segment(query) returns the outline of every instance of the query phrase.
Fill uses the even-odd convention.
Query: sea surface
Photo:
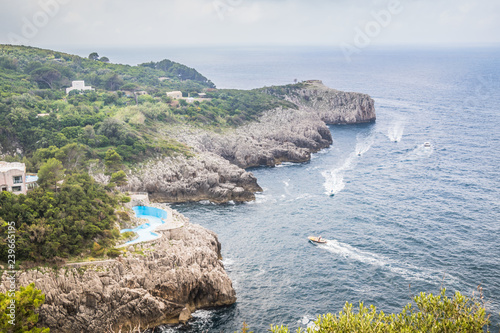
[[[293,328],[307,326],[318,314],[340,311],[345,302],[372,304],[385,312],[398,312],[420,291],[438,293],[441,287],[472,295],[480,284],[493,323],[491,329],[496,333],[500,326],[500,48],[436,49],[410,48],[368,48],[348,61],[336,48],[293,47],[271,48],[201,48],[134,50],[106,50],[99,52],[115,61],[132,64],[168,58],[195,68],[210,79],[220,88],[249,88],[291,83],[295,80],[320,79],[331,88],[366,93],[374,98],[378,121],[371,124],[330,127],[334,141],[331,147],[314,154],[311,162],[251,169],[264,191],[252,203],[216,205],[206,202],[173,206],[192,220],[216,232],[222,245],[223,262],[237,292],[238,303],[226,308],[197,311],[188,326],[156,328],[156,332],[235,332],[245,321],[255,332],[265,332],[271,324],[286,324]],[[306,240],[309,235],[320,235],[329,241],[326,245],[314,246]],[[423,147],[429,141],[431,148]]]

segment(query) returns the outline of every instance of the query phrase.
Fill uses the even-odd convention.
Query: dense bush
[[[45,295],[38,289],[36,289],[34,283],[32,283],[25,287],[20,286],[20,290],[13,292],[0,293],[0,332],[27,333],[50,333],[50,328],[37,328],[36,325],[38,321],[38,314],[35,310],[45,303]],[[13,302],[15,305],[14,315],[11,315],[11,311],[9,308]]]
[[[357,313],[353,309],[353,305],[347,303],[339,314],[327,314],[319,317],[312,327],[305,329],[299,328],[297,332],[341,333],[348,332],[393,333],[433,332],[438,333],[453,332],[482,333],[489,323],[488,317],[481,297],[467,297],[458,292],[451,298],[446,295],[446,290],[442,289],[440,295],[421,293],[413,299],[415,304],[409,304],[398,314],[386,314],[382,312],[377,312],[375,306],[365,307],[361,302]],[[288,333],[291,331],[285,326],[271,326],[271,333]]]
[[[83,251],[91,249],[95,239],[102,247],[108,247],[114,244],[114,238],[110,230],[114,228],[116,217],[114,213],[115,199],[109,196],[103,187],[95,182],[88,174],[75,174],[67,177],[57,193],[39,187],[25,195],[14,195],[8,192],[0,192],[0,218],[8,222],[15,221],[16,231],[16,254],[17,260],[28,260],[41,261],[59,257],[65,258],[82,253]],[[7,258],[8,253],[8,245],[7,241],[8,227],[6,222],[0,228],[0,257]]]

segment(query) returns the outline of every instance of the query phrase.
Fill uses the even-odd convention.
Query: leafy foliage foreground
[[[311,332],[328,333],[358,332],[381,333],[395,333],[426,332],[440,333],[449,332],[484,332],[489,322],[489,317],[486,313],[482,297],[467,297],[457,292],[451,298],[446,295],[446,289],[442,289],[439,295],[428,294],[423,292],[413,298],[415,304],[411,303],[404,307],[400,314],[386,314],[382,311],[378,312],[375,306],[366,307],[361,302],[356,313],[352,304],[346,303],[342,311],[337,314],[329,313],[318,317],[313,326],[306,329],[301,328],[297,329],[298,333]],[[286,326],[271,326],[271,333],[289,333],[290,329]]]

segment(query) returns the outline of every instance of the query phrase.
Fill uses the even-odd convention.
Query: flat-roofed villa
[[[26,194],[28,190],[32,189],[37,186],[36,182],[39,178],[34,174],[26,174],[26,167],[24,163],[14,162],[10,162],[0,161],[0,191],[6,191],[11,192],[15,194]]]

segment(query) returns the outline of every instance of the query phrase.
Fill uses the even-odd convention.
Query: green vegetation
[[[20,290],[15,292],[0,293],[0,332],[27,333],[46,333],[50,332],[50,328],[39,328],[35,327],[38,321],[38,315],[34,310],[38,308],[45,302],[45,295],[42,294],[40,290],[36,289],[34,283],[32,283],[25,287],[20,287]],[[12,313],[11,309],[13,308],[12,304],[15,304],[15,309]]]
[[[26,195],[15,195],[8,192],[0,192],[0,218],[6,221],[14,221],[16,226],[16,260],[45,261],[56,257],[65,258],[77,255],[83,252],[92,250],[94,242],[104,249],[114,246],[116,240],[121,235],[112,232],[116,218],[114,212],[116,201],[103,187],[97,183],[87,174],[76,173],[66,177],[63,184],[58,187],[58,191],[54,192],[50,182],[46,188],[40,187],[30,192]],[[0,227],[0,256],[4,258],[8,257],[8,226],[5,222]]]
[[[211,129],[237,126],[255,119],[265,111],[279,107],[297,107],[290,103],[265,91],[217,90],[212,82],[192,68],[167,60],[132,66],[109,63],[109,59],[94,52],[85,57],[31,47],[0,45],[0,150],[6,161],[20,161],[26,164],[28,172],[38,172],[40,187],[26,195],[14,196],[7,193],[0,194],[0,217],[7,221],[15,221],[17,230],[18,260],[44,261],[89,254],[96,256],[118,254],[111,249],[116,239],[114,207],[130,201],[130,197],[113,193],[115,187],[127,185],[126,170],[139,162],[162,156],[180,154],[190,157],[194,155],[190,148],[167,135],[179,125],[206,127]],[[96,184],[87,173],[90,166],[110,175],[110,182],[104,187]],[[95,90],[82,91],[74,90],[67,95],[65,89],[74,80],[83,80]],[[175,90],[181,90],[184,97],[206,95],[189,104],[185,99],[173,100],[165,94]],[[6,243],[0,240],[0,256],[7,251]],[[4,236],[7,230],[3,222],[0,231]]]
[[[27,163],[28,171],[33,172],[51,157],[61,161],[67,170],[84,170],[90,161],[104,162],[107,152],[112,148],[122,159],[123,166],[107,169],[111,174],[122,168],[160,155],[183,154],[189,156],[193,154],[188,147],[165,135],[165,128],[173,125],[186,123],[197,126],[207,126],[215,128],[237,126],[256,119],[263,112],[280,106],[296,107],[290,103],[263,90],[217,90],[212,82],[192,68],[167,60],[146,63],[136,66],[113,64],[105,57],[100,58],[96,51],[85,58],[68,54],[30,47],[0,45],[0,144],[3,153],[10,153],[12,159]],[[184,99],[173,100],[165,94],[174,90],[181,90],[184,96],[197,96],[204,91],[208,98],[188,103]],[[74,90],[67,95],[64,88],[70,86],[72,80],[82,80],[96,90],[82,92]]]
[[[353,309],[353,304],[346,303],[343,310],[338,314],[327,314],[319,317],[315,323],[315,327],[306,329],[300,328],[296,332],[316,332],[323,333],[350,332],[391,333],[435,332],[437,333],[454,332],[483,333],[490,321],[486,313],[482,297],[464,297],[460,292],[456,292],[452,298],[446,297],[446,290],[442,289],[440,295],[421,293],[414,298],[415,307],[411,302],[398,314],[386,314],[382,312],[377,312],[375,306],[365,307],[361,302],[357,313]],[[289,328],[285,326],[271,326],[271,333],[290,333]]]

